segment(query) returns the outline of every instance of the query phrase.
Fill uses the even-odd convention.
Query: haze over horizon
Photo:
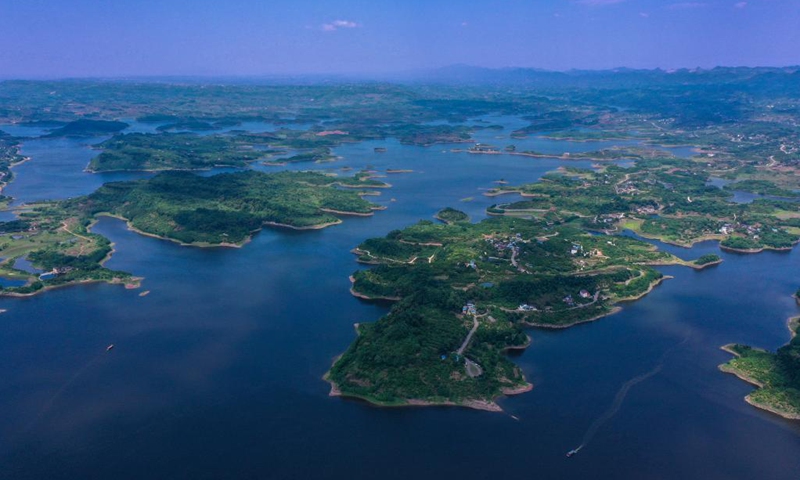
[[[382,1],[351,0],[333,3],[301,0],[289,4],[243,0],[234,0],[223,5],[207,0],[178,0],[122,2],[33,0],[5,5],[0,20],[0,78],[155,76],[237,76],[331,74],[382,74],[463,64],[493,68],[508,67],[539,68],[549,70],[631,68],[641,69],[710,68],[717,66],[783,66],[800,64],[800,2],[793,0],[710,0],[691,2],[651,0],[547,0],[535,3],[519,0],[504,2],[502,7],[445,0],[437,2],[408,1],[398,4]]]

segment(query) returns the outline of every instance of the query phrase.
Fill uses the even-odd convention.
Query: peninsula
[[[800,317],[794,317],[787,322],[793,337],[788,344],[780,348],[774,353],[744,345],[734,344],[724,346],[722,349],[734,355],[733,359],[719,367],[723,372],[732,374],[759,388],[746,396],[745,400],[752,405],[789,419],[800,420],[800,341],[797,336],[800,325]]]
[[[499,396],[521,393],[531,388],[520,369],[504,355],[507,350],[525,348],[531,342],[523,330],[527,327],[562,328],[597,319],[615,312],[617,303],[642,297],[665,278],[649,265],[684,264],[688,263],[641,241],[627,237],[590,235],[575,221],[553,223],[546,220],[496,217],[473,224],[462,220],[441,224],[426,221],[364,242],[354,250],[360,262],[377,266],[353,273],[353,294],[363,299],[396,301],[390,313],[376,322],[358,324],[356,340],[334,364],[325,378],[332,384],[332,394],[362,398],[378,405],[455,405],[499,411],[495,401]],[[446,208],[447,217],[464,219],[465,213]]]
[[[18,295],[35,293],[51,287],[91,281],[122,283],[135,286],[138,280],[127,273],[106,269],[102,263],[111,255],[112,247],[108,239],[89,231],[98,216],[108,215],[124,219],[131,229],[140,233],[194,246],[241,246],[265,225],[299,229],[318,229],[343,222],[337,215],[371,215],[378,207],[365,200],[356,191],[334,188],[339,184],[371,186],[376,180],[332,177],[312,172],[283,172],[270,174],[252,171],[202,177],[188,172],[165,172],[147,180],[107,183],[90,195],[63,201],[33,205],[20,213],[19,220],[0,222],[0,254],[5,258],[0,264],[0,276],[17,281],[21,284],[0,288],[0,294]],[[30,267],[20,268],[20,260],[28,260]]]

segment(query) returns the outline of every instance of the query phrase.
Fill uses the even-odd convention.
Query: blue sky
[[[685,2],[665,0],[526,0],[493,1],[445,0],[344,0],[340,1],[200,0],[0,0],[0,77],[167,75],[243,75],[393,72],[461,63],[491,67],[518,66],[561,70],[573,68],[599,69],[624,66],[638,68],[712,67],[719,65],[800,65],[800,0],[702,0]]]

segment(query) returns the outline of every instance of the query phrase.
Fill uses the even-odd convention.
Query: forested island
[[[122,121],[95,119],[79,119],[64,124],[50,131],[47,137],[80,137],[99,136],[113,134],[119,132],[130,125]]]
[[[254,142],[247,142],[236,136],[209,135],[203,136],[187,133],[174,133],[152,134],[133,133],[117,135],[99,144],[94,148],[103,149],[101,153],[92,159],[87,169],[93,172],[126,171],[191,170],[204,170],[216,167],[244,167],[249,163],[284,151],[266,149],[256,150]]]
[[[14,175],[11,167],[27,160],[19,151],[20,141],[14,137],[4,132],[0,131],[0,193],[5,187],[5,186],[13,180]],[[10,200],[6,195],[0,195],[0,207],[6,206]]]
[[[268,174],[255,170],[202,177],[188,172],[165,172],[146,180],[108,183],[90,195],[62,201],[28,206],[15,221],[0,222],[0,274],[7,278],[24,280],[24,285],[0,288],[0,294],[32,294],[47,288],[81,282],[98,281],[136,285],[138,280],[129,274],[106,269],[103,264],[113,250],[107,239],[88,230],[98,216],[111,215],[125,220],[130,228],[140,233],[195,246],[241,246],[265,225],[296,229],[317,229],[341,223],[337,215],[371,215],[378,207],[363,199],[357,191],[335,188],[339,184],[371,186],[376,180],[349,177],[339,178],[311,172],[283,172]],[[32,268],[20,269],[19,260],[28,260]]]
[[[700,269],[721,263],[719,255],[707,254],[692,261],[684,261],[637,240],[618,234],[629,228],[644,237],[684,246],[708,239],[720,240],[720,248],[748,253],[789,249],[800,240],[800,203],[762,198],[751,203],[735,203],[731,191],[712,185],[708,165],[667,156],[660,159],[640,160],[631,166],[605,165],[592,169],[565,168],[545,176],[538,182],[517,187],[505,185],[488,191],[487,196],[519,194],[523,200],[490,206],[487,212],[495,218],[471,225],[464,213],[447,207],[435,215],[446,225],[423,222],[379,239],[370,239],[355,249],[361,262],[379,266],[353,274],[353,294],[363,299],[396,301],[391,313],[376,323],[357,325],[358,339],[335,363],[328,375],[333,394],[358,397],[380,405],[459,405],[496,410],[495,398],[530,388],[520,372],[502,353],[526,344],[523,327],[564,328],[613,313],[617,302],[640,298],[663,279],[663,275],[649,266],[677,264]],[[776,185],[761,179],[760,185]]]
[[[356,271],[352,277],[354,295],[364,299],[396,301],[390,313],[375,323],[357,325],[358,338],[333,366],[326,377],[332,384],[332,394],[362,398],[379,405],[458,405],[491,410],[500,410],[494,401],[498,396],[524,392],[531,388],[521,371],[503,354],[510,349],[525,348],[529,343],[524,327],[563,328],[600,318],[616,311],[615,303],[638,299],[663,280],[664,276],[649,265],[689,264],[646,243],[627,237],[590,235],[575,222],[553,222],[548,220],[496,217],[474,224],[460,220],[441,225],[426,221],[364,242],[355,249],[359,262],[376,265],[373,269]],[[464,213],[447,208],[448,216],[464,219]]]
[[[719,367],[722,371],[733,374],[759,388],[745,397],[746,401],[752,405],[790,419],[800,420],[800,341],[797,336],[800,325],[800,316],[789,319],[789,329],[792,335],[791,341],[774,353],[744,345],[734,344],[724,346],[723,349],[736,357]]]
[[[734,203],[732,192],[709,184],[710,176],[708,167],[692,160],[671,159],[640,161],[628,168],[610,165],[598,170],[567,168],[560,174],[546,175],[541,182],[519,187],[504,186],[487,192],[489,196],[517,193],[526,198],[520,201],[494,205],[488,210],[491,215],[537,216],[564,220],[576,217],[586,229],[612,233],[627,229],[647,238],[687,247],[704,240],[720,240],[720,248],[746,253],[789,249],[800,240],[800,204],[796,202],[762,199],[749,203]]]

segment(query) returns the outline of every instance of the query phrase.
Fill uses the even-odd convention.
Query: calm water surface
[[[387,176],[394,187],[371,199],[390,208],[370,218],[347,218],[342,225],[311,232],[264,230],[242,249],[191,249],[128,232],[122,222],[105,218],[94,229],[115,242],[117,252],[107,266],[146,277],[141,291],[106,285],[71,287],[24,299],[0,299],[0,371],[0,478],[435,478],[527,478],[720,479],[743,478],[797,479],[800,471],[800,425],[752,408],[742,400],[752,387],[716,369],[729,358],[718,346],[735,341],[775,349],[789,340],[785,319],[800,311],[790,296],[799,286],[800,254],[796,252],[742,255],[720,252],[713,241],[688,249],[658,244],[685,259],[718,252],[726,262],[701,272],[670,266],[661,270],[676,277],[614,316],[563,331],[532,330],[533,345],[515,358],[536,387],[530,393],[501,400],[506,415],[452,408],[378,409],[359,402],[327,397],[328,385],[320,379],[332,360],[354,340],[353,323],[377,320],[387,308],[350,297],[347,276],[359,267],[349,250],[359,242],[431,216],[445,205],[465,210],[477,221],[495,200],[481,195],[499,179],[528,183],[561,164],[554,160],[442,153],[456,146],[409,147],[392,140],[346,146],[335,150],[344,160],[314,168],[411,168],[414,173]],[[18,178],[6,192],[24,201],[86,194],[110,178],[81,172],[95,151],[70,140],[36,140],[25,144],[33,160],[17,168]],[[608,408],[623,383],[654,368],[663,356],[662,371],[631,389],[618,412],[577,456],[566,460],[564,453],[579,444],[588,426]],[[386,154],[373,153],[374,146],[387,146]]]

